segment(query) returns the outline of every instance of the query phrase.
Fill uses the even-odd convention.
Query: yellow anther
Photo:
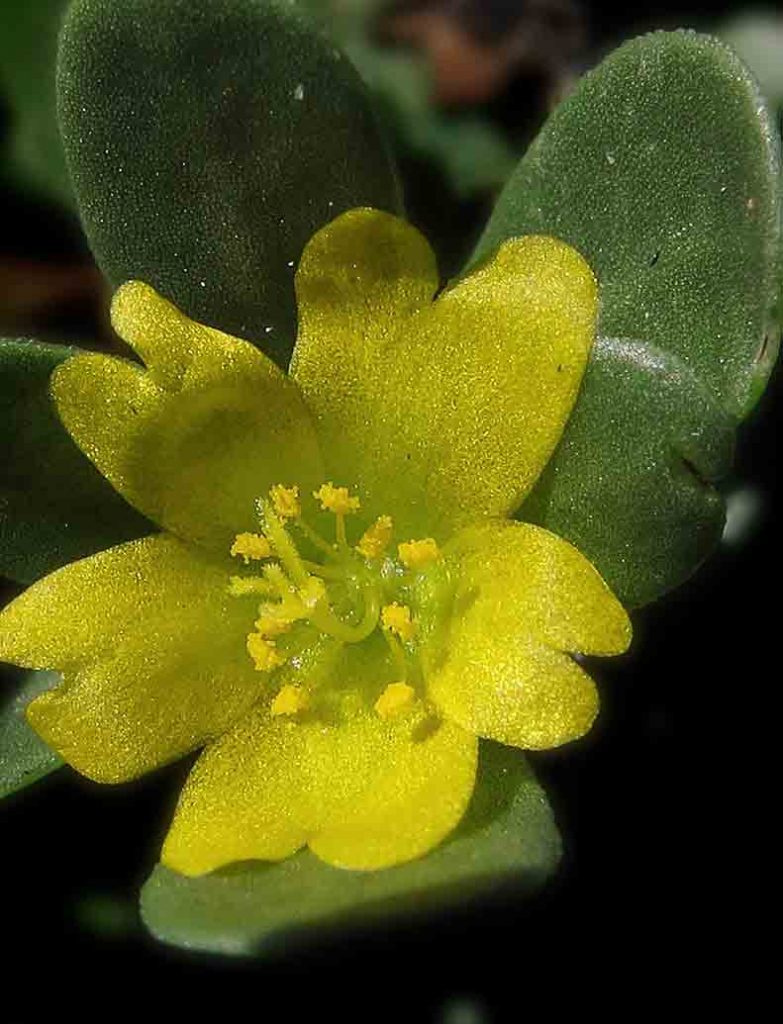
[[[393,531],[392,519],[387,515],[381,515],[365,532],[356,546],[357,551],[365,558],[372,559],[381,557],[390,543]]]
[[[355,512],[360,508],[360,499],[356,496],[351,496],[346,487],[336,487],[329,481],[323,484],[317,491],[313,492],[313,496],[320,501],[323,510],[343,515]]]
[[[383,627],[394,633],[404,641],[409,641],[414,637],[415,627],[411,619],[410,609],[404,605],[393,603],[383,607],[381,611],[381,619]]]
[[[287,487],[281,484],[276,484],[270,489],[269,496],[273,509],[281,519],[298,519],[301,515],[301,507],[299,499],[299,490],[297,486]]]
[[[437,543],[433,538],[419,539],[398,544],[398,555],[400,560],[407,568],[415,570],[422,569],[438,560],[440,553]]]
[[[294,685],[285,685],[279,691],[272,702],[270,709],[272,716],[278,716],[285,715],[290,716],[306,710],[310,703],[309,695],[305,689]]]
[[[289,631],[294,621],[283,609],[280,604],[264,603],[259,608],[259,617],[254,624],[257,632],[266,638],[272,638],[283,634]]]
[[[374,705],[375,712],[383,719],[389,719],[395,717],[411,707],[415,699],[415,690],[404,681],[388,684]]]
[[[228,592],[231,596],[238,597],[253,595],[267,594],[271,593],[273,589],[270,583],[266,579],[259,577],[244,577],[232,576],[229,581]]]
[[[317,577],[310,577],[304,585],[298,590],[298,595],[303,605],[306,610],[312,610],[326,595],[326,587],[323,581]]]
[[[237,534],[230,550],[231,556],[241,556],[246,566],[251,560],[261,560],[271,557],[273,553],[269,542],[264,535],[247,532]]]
[[[252,633],[247,636],[246,645],[249,654],[254,663],[256,670],[263,672],[269,672],[283,664],[285,660],[276,649],[275,643],[265,638],[259,633]]]

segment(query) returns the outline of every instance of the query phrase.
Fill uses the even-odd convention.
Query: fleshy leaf
[[[576,91],[553,115],[507,185],[473,258],[478,260],[509,235],[547,232],[573,245],[591,263],[600,285],[599,337],[575,410],[553,463],[519,514],[565,536],[589,556],[625,603],[643,604],[688,578],[719,538],[723,512],[719,497],[704,481],[716,479],[729,468],[731,423],[747,413],[763,389],[777,353],[780,332],[776,322],[779,184],[777,143],[753,78],[732,52],[717,40],[688,31],[649,35],[625,44],[582,81]]]
[[[4,439],[3,459],[0,465],[0,574],[26,584],[62,565],[118,543],[154,532],[155,527],[123,501],[75,445],[59,420],[49,394],[49,379],[54,368],[74,353],[75,349],[20,340],[0,340],[0,434]]]
[[[273,944],[313,935],[314,929],[335,928],[378,917],[407,916],[473,899],[506,883],[515,883],[520,891],[530,891],[542,884],[555,868],[560,854],[559,839],[550,809],[524,758],[515,750],[488,743],[482,746],[479,783],[461,825],[441,846],[418,860],[377,872],[354,872],[330,867],[305,850],[277,864],[248,862],[199,878],[187,878],[158,865],[142,891],[141,906],[144,923],[157,938],[185,948],[240,955],[258,954]]]
[[[62,34],[58,75],[60,124],[83,222],[99,264],[115,287],[130,279],[145,280],[194,319],[256,343],[285,363],[293,343],[295,318],[293,274],[304,244],[320,226],[346,209],[367,204],[396,211],[400,204],[397,180],[362,85],[351,65],[298,10],[269,0],[223,0],[218,4],[173,0],[75,0]]]
[[[41,693],[53,688],[59,683],[60,677],[57,672],[31,672],[21,675],[19,682],[3,688],[5,692],[0,695],[0,797],[5,797],[32,784],[63,765],[63,761],[30,727],[25,718],[25,711],[28,704]]]
[[[55,69],[58,31],[68,0],[4,0],[0,6],[0,92],[8,102],[11,115],[11,127],[9,163],[15,182],[25,189],[31,188],[70,206],[74,201],[57,123],[55,92]]]
[[[725,518],[724,502],[713,483],[728,472],[733,454],[734,422],[717,404],[709,391],[679,359],[643,343],[601,339],[596,345],[583,384],[583,391],[559,448],[520,513],[522,519],[539,524],[570,541],[595,564],[615,594],[628,608],[641,606],[684,581],[719,542]]]
[[[644,36],[621,47],[582,80],[574,94],[556,110],[510,180],[479,243],[474,259],[486,254],[509,236],[531,233],[551,234],[573,245],[591,264],[601,288],[600,335],[638,339],[678,356],[700,377],[727,411],[739,417],[747,413],[761,392],[775,359],[779,340],[770,316],[777,294],[779,163],[777,139],[753,77],[730,49],[714,38],[682,31]]]

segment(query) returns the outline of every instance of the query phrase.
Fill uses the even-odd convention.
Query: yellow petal
[[[198,657],[169,643],[142,656],[135,645],[124,645],[114,655],[66,675],[62,686],[34,700],[27,709],[28,721],[40,736],[79,772],[98,782],[116,783],[136,778],[187,753],[229,728],[256,700],[259,688],[251,667],[227,657]]]
[[[590,678],[569,656],[568,652],[615,654],[627,649],[631,634],[628,617],[592,565],[568,543],[541,529],[527,524],[491,522],[467,528],[445,550],[458,583],[450,631],[428,655],[428,693],[445,716],[484,737],[527,748],[547,748],[579,737],[588,730],[598,710],[597,692]]]
[[[298,720],[272,715],[267,702],[254,708],[242,722],[204,751],[186,784],[162,853],[163,862],[187,876],[200,874],[233,862],[251,859],[279,860],[307,844],[319,857],[336,866],[359,870],[382,868],[417,857],[432,848],[457,825],[468,803],[475,778],[477,741],[453,723],[417,723],[397,718],[385,722],[367,704],[352,716],[323,719],[316,715]]]
[[[30,723],[74,768],[97,781],[114,782],[135,777],[177,757],[224,730],[257,699],[260,684],[244,650],[244,635],[253,616],[253,602],[239,602],[227,596],[228,574],[197,557],[173,537],[155,536],[125,544],[64,567],[32,586],[0,614],[0,659],[31,667],[56,669],[64,674],[61,686],[33,701],[27,712]]]
[[[540,527],[515,521],[492,520],[467,527],[452,539],[447,548],[447,555],[454,578],[458,581],[457,601],[476,599],[475,614],[485,616],[496,632],[521,630],[551,646],[565,651],[604,656],[622,654],[630,644],[632,632],[628,615],[591,562],[567,541]]]
[[[510,637],[504,645],[495,641],[489,651],[470,624],[466,624],[455,639],[452,653],[440,671],[430,680],[429,694],[445,716],[480,736],[527,749],[548,749],[576,739],[589,731],[598,711],[598,696],[591,678],[565,654],[541,645],[528,636]]]
[[[191,321],[146,285],[133,281],[116,292],[112,309],[113,325],[145,361],[146,369],[127,361],[97,354],[77,357],[64,363],[54,374],[52,389],[61,419],[78,444],[124,498],[155,521],[183,538],[227,551],[237,534],[256,528],[253,500],[280,479],[295,479],[308,486],[323,479],[317,441],[298,387],[250,344]]]
[[[331,470],[360,493],[367,516],[392,513],[399,536],[417,536],[424,529],[439,541],[478,516],[506,513],[518,506],[553,451],[572,408],[593,340],[596,314],[596,284],[587,264],[572,248],[552,238],[530,237],[508,241],[491,259],[431,304],[436,282],[432,257],[419,233],[402,222],[376,210],[354,210],[333,221],[310,241],[298,269],[299,333],[291,369],[316,416]]]

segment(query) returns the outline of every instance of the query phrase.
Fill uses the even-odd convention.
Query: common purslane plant
[[[631,641],[627,610],[655,599],[690,575],[720,537],[724,510],[714,482],[730,464],[734,430],[761,393],[777,352],[779,181],[777,145],[754,82],[731,52],[713,39],[685,32],[644,36],[613,53],[551,118],[508,184],[464,273],[443,288],[427,241],[403,220],[395,173],[351,65],[290,5],[248,0],[214,2],[75,0],[61,35],[58,81],[60,125],[84,228],[114,294],[112,324],[135,353],[124,359],[9,339],[0,348],[3,426],[9,452],[0,492],[0,556],[4,573],[29,587],[0,615],[0,657],[29,669],[0,731],[4,789],[15,790],[65,763],[101,783],[123,781],[200,748],[141,904],[148,927],[167,942],[248,953],[271,933],[379,907],[434,900],[511,877],[531,887],[553,870],[559,842],[545,801],[519,751],[560,745],[587,732],[599,707],[596,687],[575,655],[621,654]]]

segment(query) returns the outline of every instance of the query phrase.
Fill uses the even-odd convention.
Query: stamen
[[[382,566],[361,563],[357,554],[369,561],[382,558],[392,538],[393,526],[390,516],[381,516],[365,532],[353,553],[347,546],[345,517],[361,507],[359,498],[329,481],[313,493],[323,509],[335,514],[337,544],[329,544],[303,521],[298,487],[275,484],[266,497],[256,500],[261,532],[236,535],[231,552],[247,560],[271,558],[257,578],[232,577],[228,589],[234,596],[260,594],[273,599],[260,604],[252,632],[246,636],[246,648],[258,672],[270,672],[287,662],[291,650],[287,645],[281,654],[275,640],[289,632],[298,621],[307,619],[317,631],[345,643],[358,643],[369,637],[381,624],[393,657],[401,689],[390,691],[398,704],[407,689],[407,653],[403,644],[414,638],[417,629],[408,606],[392,603],[380,609],[384,584]],[[295,687],[284,687],[273,703],[273,714],[292,714],[306,706],[307,695]],[[330,560],[325,566],[301,557],[288,521],[317,549],[325,553]],[[437,545],[431,540],[409,542],[411,564],[422,564],[437,558]],[[341,583],[336,592],[341,601],[353,590],[359,599],[358,604],[336,614],[327,584],[332,579]],[[390,696],[380,706],[389,704]]]
[[[275,555],[279,558],[289,575],[297,586],[302,586],[309,577],[300,557],[296,547],[290,538],[283,524],[285,517],[280,518],[273,509],[273,501],[260,501],[259,506],[265,533],[272,546]]]
[[[383,720],[388,720],[397,716],[411,707],[415,699],[415,690],[405,682],[395,682],[386,687],[374,705],[374,710]]]
[[[387,515],[382,515],[365,532],[356,546],[357,551],[366,559],[376,559],[381,557],[385,552],[391,540],[393,532],[393,523],[391,517]]]
[[[398,556],[400,560],[408,569],[417,570],[424,568],[438,560],[440,553],[437,543],[433,538],[419,539],[398,544]]]
[[[409,607],[394,602],[383,607],[381,611],[381,620],[384,628],[394,633],[404,641],[411,641],[415,633],[415,626],[411,619],[411,612]]]
[[[298,519],[301,515],[301,507],[299,499],[299,489],[296,485],[288,487],[282,484],[276,484],[270,489],[269,496],[272,506],[279,517],[284,520],[291,519]]]
[[[285,685],[280,690],[271,704],[270,711],[273,716],[291,716],[307,709],[310,703],[309,695],[304,688],[292,685]]]
[[[345,515],[356,512],[361,507],[360,498],[350,495],[347,487],[335,487],[332,482],[323,483],[317,491],[313,492],[313,496],[320,501],[322,510],[334,512],[336,519],[336,539],[338,547],[344,553],[347,549],[347,541],[345,523]]]
[[[272,548],[267,538],[260,534],[245,532],[237,534],[230,550],[232,556],[241,556],[246,566],[250,560],[262,560],[272,556]]]
[[[347,487],[335,487],[332,482],[321,484],[319,490],[313,492],[313,496],[320,501],[322,510],[332,512],[339,516],[357,512],[361,506],[360,499],[356,496],[350,495]]]
[[[274,641],[269,640],[257,633],[252,633],[247,636],[246,644],[247,650],[254,664],[257,671],[269,672],[283,664],[285,660],[276,649]]]

